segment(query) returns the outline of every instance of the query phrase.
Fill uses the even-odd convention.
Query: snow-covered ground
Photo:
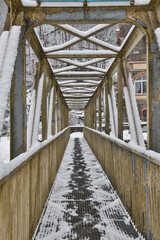
[[[123,130],[123,140],[126,141],[130,141],[131,139],[131,137],[130,130]],[[143,132],[143,137],[146,142],[147,140],[147,132]]]

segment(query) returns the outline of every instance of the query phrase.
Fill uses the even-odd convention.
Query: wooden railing
[[[64,153],[66,146],[68,142],[71,129],[67,128],[49,143],[31,156],[23,162],[20,166],[15,168],[9,175],[4,177],[0,182],[0,240],[30,240],[38,223],[40,217],[45,203],[49,194],[50,190],[55,178],[58,169]]]
[[[92,150],[96,156],[110,180],[111,180],[113,186],[117,191],[123,203],[128,211],[131,215],[138,229],[144,236],[148,240],[152,239],[156,240],[160,240],[160,161],[158,161],[158,154],[154,152],[145,150],[140,152],[141,148],[137,149],[131,148],[121,141],[112,138],[105,134],[103,134],[90,128],[84,127],[84,136]],[[156,156],[157,160],[154,158],[148,156]]]

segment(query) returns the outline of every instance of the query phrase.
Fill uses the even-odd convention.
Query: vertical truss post
[[[94,122],[95,118],[94,120],[94,99],[92,97],[91,101],[91,105],[92,117],[91,115],[92,126],[91,126],[94,130],[94,124],[95,126]]]
[[[26,151],[27,144],[26,133],[26,76],[25,78],[26,68],[25,49],[24,42],[25,34],[28,28],[26,23],[26,25],[22,26],[20,35],[18,47],[17,56],[14,69],[14,74],[13,74],[11,90],[10,101],[10,159],[14,158],[20,154]]]
[[[114,135],[117,136],[116,125],[116,121],[114,111],[115,111],[114,107],[115,107],[113,103],[114,99],[113,101],[112,86],[113,88],[112,83],[112,78],[110,78],[109,81],[109,93],[111,101],[111,105],[113,118],[114,131]]]
[[[63,111],[63,106],[62,99],[63,101],[62,96],[60,93],[60,130],[61,132],[63,125],[62,127],[63,123],[62,125]]]
[[[101,131],[102,131],[102,117],[101,104],[101,87],[99,88],[98,97],[98,103],[99,101],[98,108],[99,108],[98,111],[99,117],[98,115],[99,119],[99,126],[98,130]]]
[[[28,141],[28,147],[29,149],[32,145],[33,137],[33,133],[35,121],[36,106],[37,98],[37,94],[39,82],[42,72],[41,69],[42,71],[41,66],[41,62],[37,62],[36,64],[36,68],[35,72],[36,71],[35,73],[33,87],[32,94],[34,89],[35,91],[35,101],[34,110],[33,117],[32,126],[28,126],[31,127],[32,127],[31,132],[31,136],[27,136],[27,138],[30,137],[30,139]],[[36,124],[38,124],[37,122]]]
[[[47,115],[47,74],[46,63],[46,59],[43,59],[43,63],[44,75],[43,92],[42,95],[42,141],[46,140],[47,138],[47,121],[48,123],[47,118],[48,120]]]
[[[90,100],[89,105],[89,127],[92,128],[92,104]]]
[[[108,99],[108,95],[109,93],[108,84],[106,80],[105,85],[105,107],[104,105],[105,109],[105,133],[108,134],[109,134],[110,130],[109,129],[109,110]]]
[[[122,79],[124,92],[125,98],[126,108],[127,110],[128,120],[130,128],[132,139],[136,145],[137,143],[138,145],[138,140],[137,135],[138,137],[137,131],[134,113],[129,89],[128,85],[127,76],[126,72],[127,72],[124,66],[125,66],[123,58],[119,63],[121,71],[121,75]]]
[[[57,91],[57,134],[60,130],[60,119],[59,115],[60,109],[59,110],[60,106],[60,97],[59,88]]]
[[[84,126],[88,126],[86,124],[86,107],[84,110]]]
[[[67,110],[66,108],[67,114],[67,118],[66,127],[69,126],[69,110],[66,106]]]
[[[147,84],[148,94],[147,98],[148,102],[147,101],[148,109],[147,123],[148,137],[148,147],[153,150],[160,153],[160,77],[159,79],[160,73],[160,50],[156,41],[156,39],[153,40],[155,41],[150,42],[149,40],[148,44],[148,48],[147,61],[148,69],[147,67],[148,73],[147,72],[148,78],[148,86]]]
[[[122,60],[120,57],[118,60],[118,72],[117,70],[118,76],[118,138],[123,139],[123,87],[121,75],[121,69],[120,69],[122,65],[123,64],[119,62],[122,62]]]
[[[55,109],[56,95],[56,91],[54,85],[53,88],[54,86],[53,99],[53,103],[52,116],[52,135],[55,135]]]
[[[62,108],[61,103],[61,94],[59,90],[59,131],[61,131],[61,106]]]
[[[97,115],[96,102],[96,95],[95,93],[93,99],[94,113],[94,128],[96,131],[97,127]]]
[[[66,104],[66,123],[65,127],[69,126],[69,110]]]
[[[64,122],[64,113],[65,111],[63,102],[63,98],[61,95],[61,130],[63,130],[64,126],[63,128]]]

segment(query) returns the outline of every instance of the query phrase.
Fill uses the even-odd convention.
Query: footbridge
[[[10,96],[10,162],[6,164],[0,161],[0,240],[38,240],[75,239],[79,240],[100,239],[116,239],[120,240],[135,239],[160,240],[160,83],[160,0],[93,0],[80,1],[28,0],[5,0],[8,7],[8,12],[3,31],[0,37],[0,135],[2,135],[8,96]],[[140,62],[146,65],[146,82],[141,81],[137,91],[146,91],[147,111],[147,138],[145,142],[136,100],[131,66],[138,58],[129,62],[130,55],[134,55],[134,50],[141,41],[145,42],[145,58],[137,64],[134,70],[138,71]],[[79,110],[84,111],[83,137],[77,126],[73,129],[69,125],[69,118],[71,110]],[[124,126],[127,120],[131,141],[126,142],[124,136]],[[28,73],[32,67],[34,74]],[[142,101],[141,95],[138,101]]]

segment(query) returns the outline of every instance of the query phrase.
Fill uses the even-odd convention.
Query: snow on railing
[[[126,147],[129,149],[127,150],[135,151],[139,154],[144,154],[143,157],[144,159],[145,157],[147,158],[156,164],[160,165],[160,153],[156,152],[152,150],[148,150],[145,148],[138,145],[134,143],[132,142],[134,141],[130,142],[126,143],[126,142],[120,139],[119,138],[112,135],[109,135],[103,132],[101,132],[97,130],[90,128],[86,126],[83,127],[105,138],[116,143],[117,144],[122,145],[120,146]]]
[[[3,59],[1,59],[1,68],[2,70],[0,76],[0,94],[1,98],[0,105],[0,136],[3,126],[4,119],[6,108],[8,96],[11,86],[12,76],[14,71],[14,67],[17,54],[17,50],[18,46],[20,33],[21,31],[21,27],[19,26],[12,26],[12,27],[9,33],[8,39],[7,43],[4,43],[4,39],[6,39],[7,41],[7,34],[5,34],[6,36],[2,36],[3,43],[2,48],[4,47],[4,49],[2,53],[3,55]],[[5,50],[6,47],[6,52]]]
[[[16,157],[6,164],[4,162],[0,161],[0,180],[8,175],[15,169],[18,167],[28,159],[44,147],[50,143],[66,131],[69,127],[66,127],[66,128],[59,132],[53,136],[51,136],[46,140],[42,142],[38,142],[37,140],[36,144],[29,149],[25,152]]]

